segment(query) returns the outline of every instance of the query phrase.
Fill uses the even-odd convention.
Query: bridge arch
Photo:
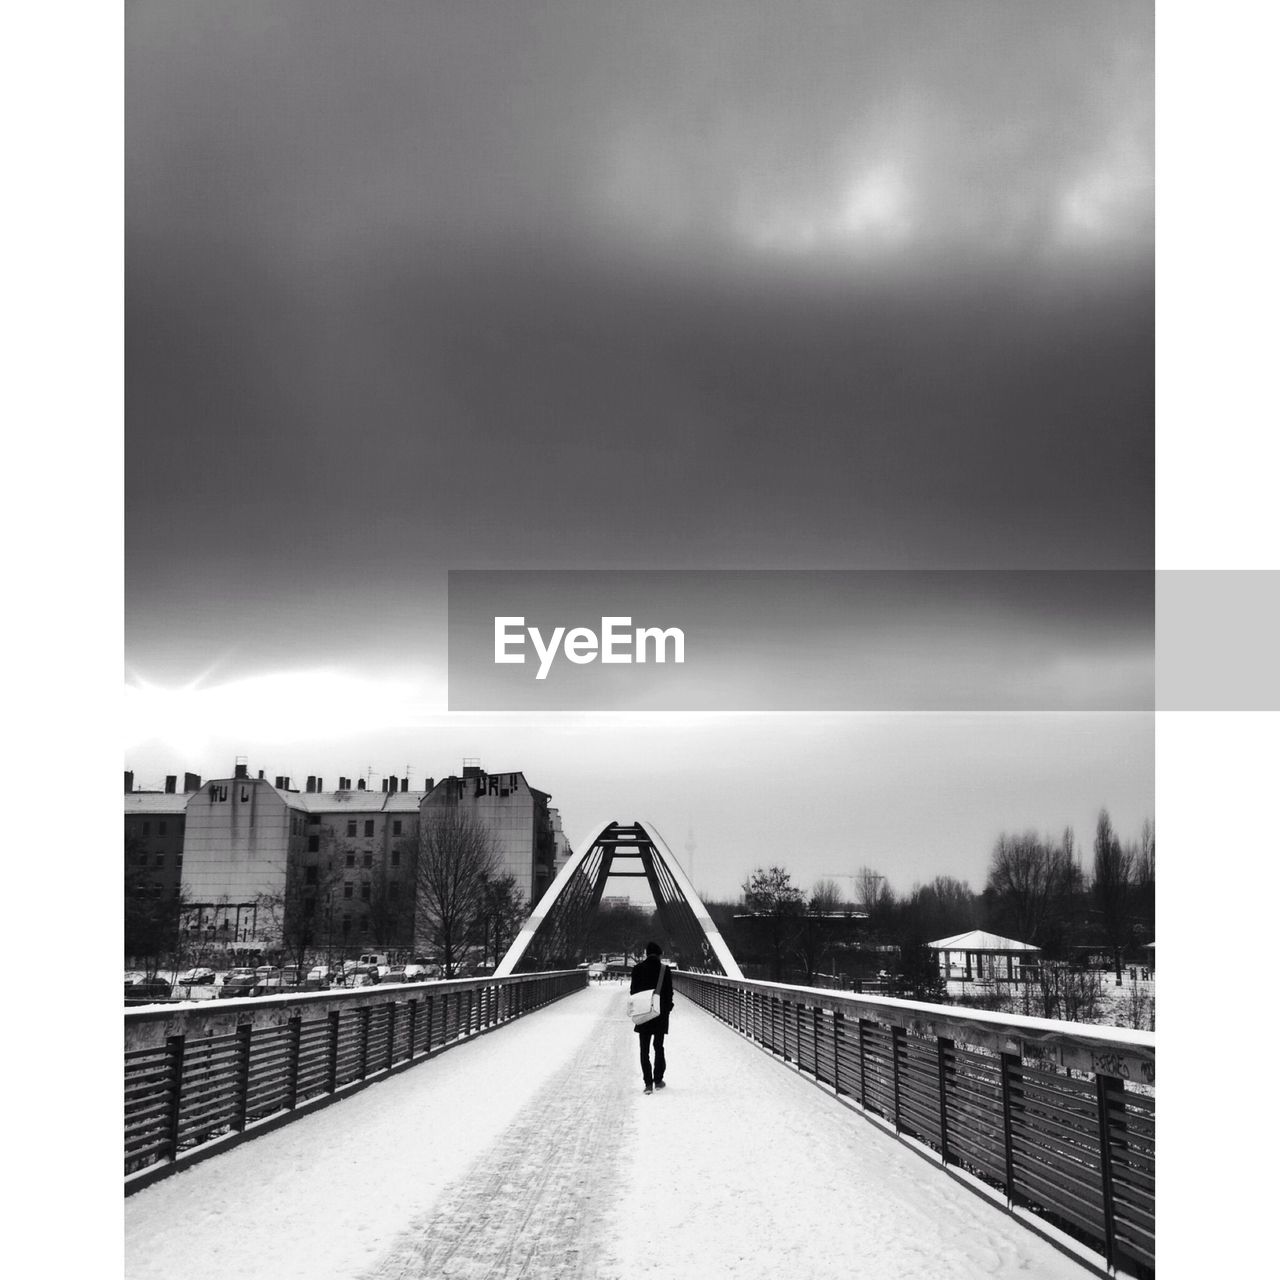
[[[742,978],[741,971],[689,879],[652,822],[608,820],[566,863],[495,970],[495,977],[577,965],[582,955],[591,923],[597,913],[604,886],[610,875],[646,877],[663,927],[689,965],[733,978]],[[615,864],[639,863],[640,870],[614,870]]]

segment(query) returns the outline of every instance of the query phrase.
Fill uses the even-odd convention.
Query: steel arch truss
[[[571,857],[547,891],[495,971],[495,976],[571,967],[583,960],[588,934],[609,875],[646,877],[663,927],[683,965],[739,979],[743,977],[737,965],[688,878],[652,824],[614,821],[605,824],[588,844]]]

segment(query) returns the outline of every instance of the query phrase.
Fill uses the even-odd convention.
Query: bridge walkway
[[[124,1202],[128,1280],[171,1280],[175,1275],[312,1280],[412,1280],[519,1276],[532,1280],[668,1280],[794,1276],[954,1280],[1020,1275],[1045,1280],[1077,1280],[1090,1272],[705,1013],[678,999],[668,1040],[668,1089],[644,1096],[622,988],[609,984],[589,988],[282,1129],[271,1132],[139,1192]]]

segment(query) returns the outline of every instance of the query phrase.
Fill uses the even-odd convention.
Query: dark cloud
[[[130,644],[153,658],[203,612],[226,630],[287,636],[334,597],[362,599],[390,633],[418,625],[441,568],[488,565],[1148,565],[1152,555],[1151,31],[1148,6],[591,4],[132,4],[128,12],[128,571]],[[335,628],[347,644],[361,621]]]

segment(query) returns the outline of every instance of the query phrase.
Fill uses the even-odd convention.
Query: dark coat
[[[637,1035],[643,1030],[665,1035],[669,1030],[669,1015],[674,1002],[672,981],[669,969],[661,965],[660,957],[648,957],[643,961],[637,964],[632,971],[630,991],[634,993],[653,990],[661,974],[662,984],[659,1001],[662,1012],[659,1017],[633,1026]]]

